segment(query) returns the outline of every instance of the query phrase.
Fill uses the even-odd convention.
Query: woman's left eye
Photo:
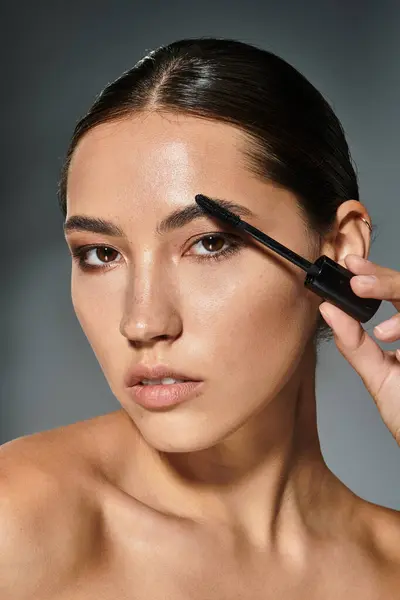
[[[201,260],[220,260],[228,255],[236,253],[244,245],[244,241],[237,236],[229,234],[208,234],[210,235],[204,236],[191,245],[192,248],[200,244],[200,248],[206,251],[202,254],[195,254]],[[223,247],[228,240],[228,246],[225,248]]]
[[[210,234],[203,236],[191,245],[190,249],[201,244],[204,252],[201,254],[194,254],[198,260],[220,260],[239,251],[240,248],[245,245],[244,240],[232,234],[219,234]],[[93,246],[82,246],[72,249],[71,254],[78,264],[79,268],[85,271],[95,271],[107,269],[117,262],[116,258],[120,253],[111,247],[105,246]],[[89,262],[89,257],[91,253],[93,258],[97,259],[99,263],[94,263]],[[228,244],[226,248],[223,247]]]

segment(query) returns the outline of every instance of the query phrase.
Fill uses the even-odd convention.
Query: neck
[[[142,473],[152,473],[152,490],[167,512],[213,526],[218,524],[240,533],[250,543],[258,547],[270,547],[277,544],[286,544],[289,538],[304,539],[308,531],[314,533],[329,524],[329,516],[348,491],[327,467],[322,456],[317,429],[315,387],[316,354],[314,346],[310,344],[295,372],[288,383],[272,401],[243,426],[212,447],[189,453],[166,453],[151,448],[142,440],[140,456],[137,464]]]

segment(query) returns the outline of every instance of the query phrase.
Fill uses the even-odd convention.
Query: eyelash
[[[230,255],[232,255],[239,251],[240,248],[244,246],[244,241],[237,237],[229,234],[219,234],[209,234],[198,239],[193,243],[191,247],[205,239],[214,238],[221,238],[226,241],[229,240],[230,246],[224,250],[216,251],[217,253],[202,256],[198,255],[196,258],[201,261],[208,260],[219,261]],[[72,248],[71,255],[78,264],[79,268],[84,271],[95,271],[109,269],[114,263],[104,263],[104,266],[87,265],[87,256],[88,252],[95,249],[106,248],[113,250],[110,246],[100,245],[86,245]]]

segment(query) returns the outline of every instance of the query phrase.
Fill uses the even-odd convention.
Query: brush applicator
[[[378,299],[358,297],[353,291],[350,284],[350,279],[355,275],[350,271],[324,254],[313,263],[302,257],[251,225],[232,212],[223,207],[217,202],[201,194],[197,194],[194,201],[207,213],[238,229],[244,230],[254,238],[275,252],[299,267],[307,273],[304,283],[306,287],[325,300],[337,306],[352,317],[361,322],[366,322],[372,318],[377,311],[382,301]]]

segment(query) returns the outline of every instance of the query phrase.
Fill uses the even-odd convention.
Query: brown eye
[[[116,255],[120,254],[112,248],[111,248],[103,246],[95,249],[95,252],[96,256],[100,261],[105,263],[112,262],[113,258],[115,261],[115,255]]]
[[[243,246],[243,241],[237,236],[228,233],[220,234],[213,234],[205,235],[192,244],[190,248],[190,255],[195,256],[199,260],[220,260],[237,251]]]
[[[214,252],[220,251],[223,247],[225,243],[225,239],[223,237],[215,235],[210,235],[212,236],[207,236],[199,240],[207,251]],[[217,240],[217,242],[214,241]]]
[[[71,254],[82,270],[98,270],[107,268],[117,262],[117,258],[120,253],[111,247],[101,246],[82,246],[72,250]]]

